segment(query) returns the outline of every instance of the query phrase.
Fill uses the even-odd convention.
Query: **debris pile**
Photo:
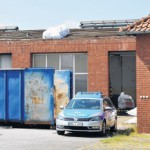
[[[43,39],[61,39],[65,37],[70,34],[70,32],[69,28],[65,25],[61,25],[56,27],[51,27],[47,29],[47,30],[43,32]]]

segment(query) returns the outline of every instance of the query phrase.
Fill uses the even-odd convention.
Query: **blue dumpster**
[[[5,121],[6,119],[6,112],[5,114],[6,110],[6,104],[5,97],[6,99],[5,88],[5,83],[6,85],[5,78],[5,71],[0,71],[0,119],[1,121]]]
[[[31,68],[29,69],[25,69],[24,72],[24,82],[25,94],[24,92],[25,109],[24,120],[25,124],[54,124],[54,100],[53,96],[54,78],[54,69],[35,69]]]
[[[54,78],[54,69],[49,68],[47,69],[42,69],[38,68],[34,69],[30,68],[23,70],[19,69],[9,70],[0,70],[0,122],[9,122],[16,123],[16,122],[28,124],[48,124],[53,125],[54,123],[54,100],[53,96]]]
[[[22,76],[23,72],[22,70],[1,70],[0,73],[0,119],[1,121],[14,122],[22,122],[23,120],[23,98],[22,94],[23,86]]]

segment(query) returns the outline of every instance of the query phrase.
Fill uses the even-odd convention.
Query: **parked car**
[[[74,98],[70,100],[70,101],[64,109],[61,105],[61,107],[64,110],[57,116],[56,123],[56,128],[58,135],[62,135],[66,132],[64,131],[77,132],[75,131],[82,132],[100,132],[104,135],[106,134],[106,130],[110,129],[111,131],[115,131],[117,127],[117,113],[116,109],[109,98],[107,97],[103,97],[102,93],[100,92],[78,92]]]

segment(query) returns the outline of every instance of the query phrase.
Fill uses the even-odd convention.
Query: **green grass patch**
[[[143,150],[148,149],[146,150],[150,149],[150,134],[138,134],[136,128],[128,128],[130,129],[123,130],[119,130],[113,137],[107,138],[103,140],[101,140],[100,144],[102,144],[104,148],[105,147],[109,149],[109,148],[113,150],[114,149],[127,149],[132,150],[132,149],[136,150],[141,149],[145,149]]]
[[[115,133],[112,137],[108,137],[99,141],[98,143],[89,147],[86,147],[85,150],[117,150],[149,150],[150,148],[150,134],[141,134],[137,133],[137,131],[136,127],[131,127],[133,128],[130,128],[122,130],[118,130],[116,134]]]

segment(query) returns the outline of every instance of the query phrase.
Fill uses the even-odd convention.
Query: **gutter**
[[[121,35],[133,35],[146,34],[150,34],[150,31],[133,31],[131,32],[120,32]]]

